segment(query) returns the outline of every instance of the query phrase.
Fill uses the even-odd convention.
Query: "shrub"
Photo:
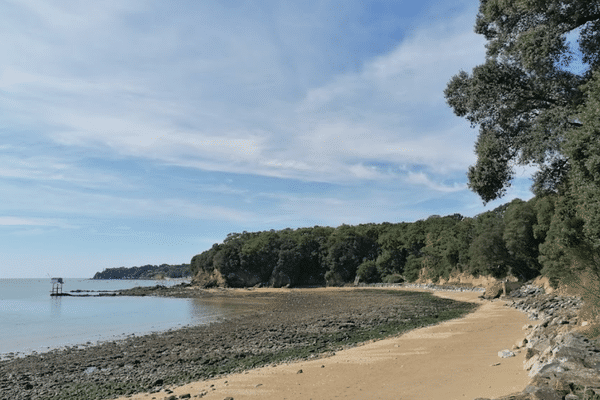
[[[385,283],[403,283],[404,281],[404,279],[402,275],[398,274],[390,274],[383,277],[382,282]]]
[[[378,269],[375,261],[370,260],[364,262],[358,267],[357,271],[357,275],[362,282],[370,283],[381,282],[381,276]]]

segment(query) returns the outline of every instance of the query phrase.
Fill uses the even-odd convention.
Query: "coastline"
[[[104,343],[83,349],[75,348],[0,362],[0,393],[8,399],[26,395],[32,398],[73,398],[102,399],[152,390],[156,391],[170,386],[297,359],[317,358],[319,354],[337,351],[371,339],[378,339],[421,326],[431,325],[447,318],[455,318],[473,309],[472,305],[440,299],[414,290],[401,292],[392,290],[343,288],[203,290],[181,287],[172,289],[175,296],[202,296],[203,300],[218,302],[235,298],[252,309],[248,314],[210,325],[187,327],[158,334],[131,337],[121,341]]]
[[[327,357],[261,368],[213,379],[203,380],[153,393],[142,393],[117,399],[147,400],[152,399],[185,398],[188,393],[192,399],[220,400],[231,397],[236,400],[251,399],[332,399],[338,397],[361,399],[473,399],[479,397],[495,398],[523,390],[529,382],[528,373],[522,369],[524,354],[518,352],[515,357],[501,359],[497,353],[508,348],[523,336],[522,326],[529,322],[525,313],[506,307],[503,301],[482,301],[477,292],[449,292],[436,291],[434,296],[473,303],[479,306],[475,311],[460,318],[413,330],[403,334],[337,352]]]

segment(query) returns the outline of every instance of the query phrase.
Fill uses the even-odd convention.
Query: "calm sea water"
[[[225,303],[209,304],[199,299],[186,299],[147,297],[50,297],[51,284],[49,278],[43,279],[0,279],[0,358],[8,352],[28,354],[34,351],[41,352],[54,348],[119,339],[132,334],[139,335],[190,325],[207,324],[242,312],[238,305]],[[137,286],[172,285],[182,281],[104,280],[65,278],[63,292],[74,290],[118,290]]]

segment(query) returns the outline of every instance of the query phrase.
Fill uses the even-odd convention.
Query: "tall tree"
[[[569,163],[563,147],[568,129],[586,124],[575,116],[576,110],[584,101],[581,85],[592,79],[592,71],[600,69],[600,2],[587,0],[481,0],[474,32],[484,35],[488,42],[485,63],[474,68],[471,74],[462,71],[451,79],[445,91],[447,101],[457,115],[466,118],[474,127],[479,125],[479,134],[475,149],[478,162],[468,170],[469,187],[487,202],[502,196],[513,179],[513,165],[538,165],[539,171],[535,177],[534,188],[538,193],[555,191],[569,170]],[[583,61],[589,68],[581,75],[567,71],[573,56],[566,39],[568,33],[576,34]]]

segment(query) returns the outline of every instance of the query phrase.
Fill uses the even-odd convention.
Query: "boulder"
[[[503,350],[499,352],[498,353],[498,357],[505,358],[514,357],[515,355],[516,354],[509,350]]]
[[[504,292],[503,283],[501,282],[496,282],[488,287],[484,293],[482,297],[489,300],[499,298]]]
[[[523,393],[529,394],[529,399],[536,400],[563,400],[563,395],[556,391],[550,388],[546,387],[538,387],[529,385],[531,386],[527,386]]]

